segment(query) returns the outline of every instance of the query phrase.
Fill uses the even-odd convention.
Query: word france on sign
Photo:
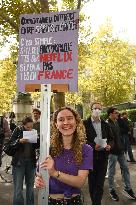
[[[69,88],[69,91],[77,91],[78,73],[78,38],[79,16],[79,10],[74,10],[72,11],[68,11],[37,14],[24,14],[20,16],[19,47],[19,53],[17,75],[17,82],[18,92],[25,92],[28,85],[34,84],[67,84]]]

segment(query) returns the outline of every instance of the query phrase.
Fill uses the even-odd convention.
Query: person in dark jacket
[[[40,142],[40,121],[41,111],[37,108],[33,108],[32,114],[33,120],[33,127],[36,131],[37,129],[38,138]],[[36,151],[36,155],[37,161],[39,159],[40,155],[40,149],[37,149]]]
[[[15,117],[16,117],[14,112],[11,112],[9,115],[9,120],[10,130],[13,132],[16,127]]]
[[[38,108],[34,108],[32,112],[33,118],[33,128],[37,130],[38,135],[40,138],[40,120],[41,112]]]
[[[112,133],[109,126],[107,122],[100,118],[100,116],[102,108],[101,104],[96,102],[97,103],[92,104],[91,109],[92,113],[90,117],[86,120],[85,119],[84,123],[86,130],[87,143],[91,145],[93,148],[93,172],[91,169],[89,172],[88,179],[90,196],[92,201],[92,205],[101,205],[101,202],[103,194],[103,188],[105,179],[106,171],[107,171],[108,157],[109,152],[113,146],[113,138]]]
[[[13,201],[13,205],[24,205],[23,190],[23,182],[25,177],[26,189],[26,205],[34,205],[34,189],[33,191],[34,183],[35,172],[36,162],[36,156],[35,151],[39,146],[39,142],[35,143],[29,143],[29,140],[23,138],[23,132],[26,131],[31,131],[33,128],[33,121],[31,117],[27,116],[22,121],[22,126],[18,127],[16,127],[9,141],[11,148],[17,150],[12,158],[13,172],[13,182],[14,192]]]
[[[8,139],[11,137],[11,131],[9,126],[8,123],[7,119],[3,116],[0,116],[0,168],[2,164],[2,155],[3,147],[5,139],[7,140]]]
[[[136,198],[136,197],[132,189],[130,181],[130,175],[126,159],[124,154],[124,150],[121,133],[120,130],[117,119],[118,119],[118,114],[119,114],[117,109],[113,107],[110,107],[107,111],[108,117],[109,115],[108,122],[108,123],[112,131],[114,138],[114,146],[110,153],[109,157],[108,170],[108,174],[109,190],[111,198],[115,201],[119,201],[119,198],[115,190],[114,179],[115,171],[117,162],[119,162],[121,170],[121,172],[124,184],[125,188],[124,186],[123,194],[129,198],[135,200]]]
[[[132,149],[129,138],[130,128],[128,117],[128,116],[127,112],[123,112],[121,115],[121,116],[118,117],[118,122],[120,129],[122,137],[122,138],[124,145],[124,149],[126,156],[128,153],[129,160],[127,161],[134,163],[136,163],[136,162],[133,155]]]

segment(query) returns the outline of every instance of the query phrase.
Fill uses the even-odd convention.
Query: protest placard
[[[77,49],[78,45],[78,34],[79,14],[79,10],[74,11],[66,11],[53,13],[53,12],[45,14],[46,13],[38,14],[25,14],[21,15],[20,19],[19,44],[19,54],[17,74],[17,83],[18,91],[23,92],[26,86],[32,84],[69,84],[69,91],[77,91],[78,73],[78,53]]]

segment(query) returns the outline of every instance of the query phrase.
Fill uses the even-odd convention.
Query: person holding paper
[[[81,192],[81,188],[85,182],[88,175],[88,170],[93,168],[93,152],[91,147],[85,143],[85,130],[81,119],[78,113],[71,108],[67,107],[63,107],[56,111],[53,115],[51,133],[51,140],[50,155],[40,164],[40,168],[47,169],[50,177],[49,182],[49,198],[48,205],[82,205],[81,198],[80,194]],[[35,182],[36,187],[40,188],[44,188],[46,185],[46,179],[43,179],[41,175],[38,172],[36,177]]]
[[[109,152],[113,146],[113,136],[109,126],[107,122],[100,118],[102,107],[100,103],[96,102],[91,105],[91,115],[88,119],[84,121],[84,124],[86,129],[87,143],[91,145],[93,148],[93,170],[94,171],[90,170],[89,171],[88,179],[90,196],[92,201],[92,205],[101,205],[101,202],[103,194],[103,188],[107,169],[108,159]]]
[[[128,114],[127,112],[124,112],[120,114],[119,112],[118,118],[117,120],[120,128],[121,134],[123,139],[124,149],[126,156],[128,155],[129,159],[127,161],[134,163],[136,163],[136,159],[135,161],[134,156],[133,154],[131,145],[130,141],[129,136],[131,132],[130,125],[130,120],[128,118]]]
[[[34,205],[34,189],[33,191],[34,183],[35,172],[36,162],[36,158],[35,149],[39,147],[39,142],[35,143],[30,143],[30,141],[29,137],[33,136],[32,135],[33,123],[32,117],[26,116],[22,121],[22,126],[19,126],[15,128],[9,141],[11,148],[16,150],[14,156],[12,157],[13,173],[13,184],[14,190],[13,201],[13,205],[24,205],[23,190],[23,182],[25,177],[26,189],[26,205]],[[26,132],[29,133],[26,137]]]

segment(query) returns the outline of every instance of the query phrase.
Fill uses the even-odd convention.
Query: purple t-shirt
[[[59,156],[54,158],[55,164],[55,169],[64,173],[76,176],[78,175],[78,170],[86,170],[93,169],[93,151],[91,146],[86,144],[83,144],[82,150],[83,154],[83,159],[81,164],[79,165],[77,165],[74,159],[74,154],[72,150],[70,149],[63,149],[63,151]],[[80,189],[66,184],[52,177],[50,177],[49,184],[49,193],[52,194],[63,194],[67,197],[69,197],[73,194],[80,194]]]

